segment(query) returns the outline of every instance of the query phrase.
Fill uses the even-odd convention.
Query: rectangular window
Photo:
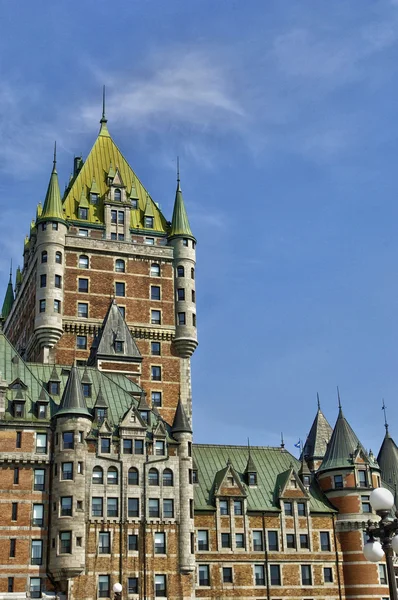
[[[91,398],[91,394],[92,384],[90,383],[82,383],[83,395],[87,398]]]
[[[141,455],[145,454],[144,453],[144,441],[139,439],[135,439],[137,440],[134,440],[134,454]]]
[[[16,434],[16,448],[21,448],[22,437],[22,433],[21,431],[17,431]]]
[[[66,463],[62,463],[62,480],[72,480],[73,478],[73,463],[71,462],[64,462]]]
[[[290,533],[288,534],[286,534],[286,547],[289,549],[295,549],[296,545],[295,544],[295,535]]]
[[[223,567],[222,571],[223,579],[223,583],[233,583],[233,571],[232,567]]]
[[[56,274],[54,283],[56,288],[62,288],[62,278],[61,276]]]
[[[222,548],[231,548],[231,543],[230,534],[228,533],[221,533],[221,544]]]
[[[185,325],[186,323],[186,313],[184,312],[178,312],[178,325]]]
[[[90,193],[90,201],[92,205],[98,205],[99,201],[99,194],[95,193]]]
[[[87,336],[83,335],[77,335],[76,340],[76,345],[77,349],[82,350],[86,350],[87,348]]]
[[[130,439],[123,439],[123,453],[126,454],[131,454],[133,453],[132,444],[132,440]]]
[[[118,211],[118,224],[120,225],[124,225],[125,219],[125,215],[124,211]]]
[[[118,517],[118,498],[113,497],[107,499],[107,516],[110,517]]]
[[[19,484],[19,467],[14,467],[13,472],[13,483],[15,484]]]
[[[279,549],[279,544],[278,531],[268,531],[268,550],[271,551],[278,551]]]
[[[46,286],[47,275],[46,274],[42,274],[41,276],[40,274],[40,286],[41,288],[45,288]]]
[[[111,224],[116,224],[117,222],[117,211],[115,210],[111,210]]]
[[[119,297],[125,297],[125,283],[123,282],[115,282],[115,295]]]
[[[253,547],[253,551],[262,551],[264,550],[263,537],[263,532],[260,530],[254,530],[252,533]]]
[[[87,220],[88,218],[88,208],[83,207],[79,207],[79,219],[83,220]]]
[[[88,304],[86,303],[80,303],[79,301],[78,306],[78,317],[83,318],[88,318]]]
[[[158,310],[151,310],[151,323],[154,324],[161,324],[161,312]]]
[[[43,491],[44,489],[45,477],[45,473],[44,469],[35,469],[34,472],[34,488],[32,488],[36,491]]]
[[[106,597],[104,598],[110,597],[110,579],[109,575],[99,575],[98,580],[98,596],[101,597]]]
[[[165,442],[162,440],[156,440],[155,443],[155,455],[162,456],[166,455],[165,454]]]
[[[362,470],[359,470],[358,473],[358,481],[359,487],[367,487],[367,476],[366,471]]]
[[[148,503],[149,511],[149,517],[153,518],[157,518],[160,516],[159,503],[159,499],[155,499],[151,498],[153,499],[149,499]]]
[[[209,565],[199,565],[198,570],[199,587],[200,586],[209,586],[210,584]]]
[[[14,538],[10,538],[10,542],[9,555],[10,558],[14,558],[16,553],[16,539]]]
[[[154,238],[147,237],[144,239],[144,243],[147,245],[154,245],[155,243],[155,242]]]
[[[235,538],[235,544],[237,549],[244,549],[245,547],[245,538],[243,533],[236,533]]]
[[[306,507],[305,503],[301,502],[298,502],[297,504],[298,516],[306,516]]]
[[[160,296],[160,286],[153,286],[152,284],[151,289],[151,300],[155,300],[157,301],[161,299]]]
[[[14,411],[14,417],[17,418],[23,418],[24,416],[24,404],[25,403],[21,402],[14,401],[14,407],[13,405]]]
[[[117,236],[116,232],[111,232],[111,240],[115,240],[113,241],[117,240]]]
[[[177,300],[180,301],[184,301],[185,299],[185,288],[178,288],[177,291]]]
[[[160,342],[151,342],[151,355],[156,356],[160,356],[161,354],[161,346]]]
[[[290,502],[284,502],[284,511],[286,516],[292,516],[293,514],[293,510],[292,503]]]
[[[271,585],[279,586],[281,585],[281,581],[280,566],[278,565],[270,565],[270,581]]]
[[[385,564],[379,564],[378,566],[379,570],[379,574],[380,582],[381,585],[387,585],[387,577],[386,568]]]
[[[163,532],[155,532],[154,537],[154,542],[155,554],[166,554],[166,534]]]
[[[164,499],[163,502],[163,518],[174,518],[174,500],[172,499]]]
[[[208,551],[209,549],[209,540],[208,531],[206,530],[198,530],[197,533],[198,551]]]
[[[63,516],[72,516],[72,498],[71,496],[67,496],[65,497],[61,497],[60,511],[60,515]]]
[[[61,313],[61,301],[56,299],[54,299],[54,312],[58,314]]]
[[[335,475],[334,478],[334,487],[335,489],[339,489],[343,488],[343,476],[341,475]]]
[[[161,381],[161,367],[159,366],[152,366],[151,369],[151,380],[154,381]]]
[[[43,544],[42,540],[32,540],[31,547],[31,564],[34,565],[41,565],[42,563],[42,556]]]
[[[12,577],[8,577],[7,590],[8,593],[12,593],[14,590],[14,578]]]
[[[110,438],[106,438],[102,437],[101,440],[101,453],[105,453],[106,454],[110,453],[111,446],[111,442]]]
[[[59,536],[60,542],[60,553],[63,554],[71,554],[72,550],[72,536],[71,531],[62,531],[64,532],[60,532]]]
[[[46,301],[47,300],[43,299],[39,301],[39,311],[40,313],[44,313],[46,309]]]
[[[17,521],[18,509],[18,503],[16,502],[12,502],[12,511],[11,520],[13,521]]]
[[[30,580],[30,587],[29,591],[31,599],[32,598],[41,598],[41,578],[31,577]]]
[[[228,500],[221,500],[219,501],[220,515],[228,515],[229,513],[229,504]]]
[[[110,532],[100,532],[99,535],[99,543],[98,550],[99,554],[110,554]]]
[[[103,498],[101,497],[92,497],[92,516],[95,517],[102,517],[103,515]]]
[[[237,515],[242,515],[243,513],[243,504],[242,500],[234,500],[234,514]]]
[[[265,584],[265,570],[263,565],[255,565],[254,567],[255,581],[255,585],[258,586],[264,586]]]
[[[89,289],[89,280],[86,278],[79,278],[78,281],[78,291],[81,293],[88,293]]]
[[[64,450],[69,449],[73,449],[74,447],[74,433],[72,432],[63,432],[62,435],[63,444],[63,448]]]
[[[52,222],[52,230],[58,230],[58,223],[56,222]]]
[[[330,535],[329,532],[320,532],[320,540],[321,550],[324,551],[331,551]]]
[[[44,522],[44,505],[42,504],[34,504],[33,507],[33,512],[32,525],[35,526],[43,526]]]
[[[167,597],[167,588],[166,575],[162,574],[156,574],[155,577],[155,596],[158,597]]]
[[[137,498],[128,498],[128,517],[132,518],[139,517],[139,499]]]
[[[162,405],[162,393],[157,391],[152,391],[151,394],[152,406],[161,407]]]
[[[137,594],[139,593],[138,584],[138,577],[129,577],[128,580],[128,594]]]
[[[303,586],[312,585],[312,577],[311,566],[309,565],[301,565],[301,581]]]
[[[145,216],[144,219],[144,224],[145,228],[153,228],[154,218],[151,216]]]
[[[371,513],[372,511],[371,505],[370,502],[370,496],[368,495],[364,496],[361,496],[361,500],[362,510],[363,513]]]
[[[46,404],[41,404],[41,403],[37,405],[37,415],[38,419],[45,419],[47,415],[47,408]]]
[[[324,582],[327,583],[333,583],[333,572],[332,568],[328,567],[326,567],[323,569],[324,575]]]
[[[192,290],[191,292],[192,302],[195,303],[196,301],[196,295],[195,290]]]
[[[309,544],[308,535],[306,534],[300,534],[300,548],[303,549],[307,549],[309,548]]]
[[[129,534],[128,537],[128,550],[131,551],[138,551],[138,535],[136,534]]]
[[[36,450],[35,448],[36,453],[45,454],[47,453],[47,434],[36,433],[36,438]]]

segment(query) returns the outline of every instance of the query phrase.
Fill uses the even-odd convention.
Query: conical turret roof
[[[398,448],[394,441],[389,434],[388,428],[386,425],[386,433],[377,458],[381,471],[382,480],[392,487],[398,484]]]
[[[187,236],[194,237],[191,230],[186,210],[180,185],[180,181],[178,177],[177,187],[174,206],[173,213],[169,238],[176,236]]]
[[[11,311],[14,301],[14,295],[12,281],[12,275],[10,272],[10,277],[9,282],[7,286],[6,292],[2,308],[1,315],[3,319],[7,319],[7,318]]]
[[[104,397],[102,392],[102,388],[100,386],[98,393],[95,404],[94,403],[94,408],[108,408],[108,405]]]
[[[59,410],[56,412],[55,417],[71,415],[72,417],[77,415],[87,417],[91,419],[92,417],[87,407],[86,401],[83,394],[83,390],[78,370],[76,366],[73,366],[68,378],[61,401]]]
[[[318,402],[318,410],[303,448],[303,456],[309,461],[316,459],[320,460],[324,458],[328,443],[331,438],[333,430],[320,408],[319,401]]]
[[[318,471],[324,471],[330,469],[342,468],[352,466],[354,453],[358,449],[362,450],[365,457],[367,457],[367,453],[349,424],[345,418],[340,406],[338,417],[329,443],[321,465]]]
[[[53,168],[51,174],[44,205],[40,216],[38,216],[37,221],[38,222],[49,220],[65,222],[65,218],[63,210],[56,167],[56,156],[54,150],[54,157]]]
[[[192,429],[191,427],[181,400],[180,398],[179,400],[174,418],[171,432],[173,433],[171,434],[184,432],[188,433],[192,433]]]

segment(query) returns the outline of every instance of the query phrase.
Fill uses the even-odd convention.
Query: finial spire
[[[341,405],[341,401],[340,397],[339,386],[337,386],[337,390],[338,402],[338,406],[341,411],[342,406]]]
[[[55,170],[56,166],[57,159],[56,152],[56,140],[54,143],[54,148],[53,163],[53,167]]]
[[[11,257],[10,266],[10,282],[12,282],[12,259]]]
[[[247,440],[248,444],[248,453],[250,457],[250,440],[248,436]]]
[[[105,114],[105,104],[106,98],[105,89],[105,85],[103,85],[103,90],[102,109],[102,117],[100,121],[100,123],[106,123],[107,121]]]
[[[317,391],[317,402],[318,410],[320,410],[320,401],[319,394]]]
[[[283,448],[285,447],[283,432],[281,432],[281,442],[280,447]]]
[[[386,414],[386,406],[383,398],[382,403],[382,409],[384,413],[384,424],[386,431],[387,434],[388,432],[388,424]]]
[[[177,191],[181,191],[180,182],[180,171],[179,160],[179,156],[177,156]]]

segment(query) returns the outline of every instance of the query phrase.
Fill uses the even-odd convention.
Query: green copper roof
[[[179,236],[180,235],[193,237],[185,207],[184,203],[179,179],[178,180],[176,194],[172,219],[171,228],[169,235],[169,237]]]
[[[398,484],[398,449],[394,441],[390,436],[388,431],[388,427],[386,425],[386,434],[379,452],[377,459],[381,470],[381,474],[383,481],[393,487]]]
[[[180,398],[179,400],[173,422],[172,429],[172,433],[184,432],[188,433],[192,433],[192,429],[190,425]]]
[[[66,384],[59,409],[55,415],[57,417],[71,415],[77,415],[89,418],[91,418],[91,413],[89,412],[83,392],[82,384],[77,367],[73,366],[72,368]],[[85,375],[86,370],[84,372]]]
[[[37,218],[38,222],[50,219],[65,222],[65,218],[63,210],[56,167],[56,163],[55,152],[54,157],[53,167],[42,212]]]
[[[229,460],[247,494],[248,511],[279,511],[277,488],[280,482],[279,475],[285,472],[293,467],[297,472],[300,467],[300,462],[288,452],[280,448],[268,447],[250,447],[250,453],[253,461],[256,466],[257,486],[245,486],[245,472],[248,460],[248,450],[246,446],[234,446],[193,444],[193,458],[198,470],[198,484],[194,485],[195,497],[195,510],[214,510],[214,492],[216,483]],[[315,482],[314,482],[309,491],[311,512],[335,512],[326,499]]]
[[[10,273],[10,278],[8,283],[4,300],[1,313],[3,319],[6,319],[10,313],[13,305],[14,299],[14,295],[12,281],[12,276]]]

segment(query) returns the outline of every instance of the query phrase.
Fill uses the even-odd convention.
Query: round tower
[[[56,168],[56,159],[54,151],[54,163],[43,209],[41,214],[37,219],[37,239],[35,252],[37,264],[36,277],[35,335],[37,341],[42,351],[43,362],[50,362],[50,349],[54,347],[63,334],[62,320],[63,304],[64,266],[65,260],[64,251],[67,226],[64,218]]]

